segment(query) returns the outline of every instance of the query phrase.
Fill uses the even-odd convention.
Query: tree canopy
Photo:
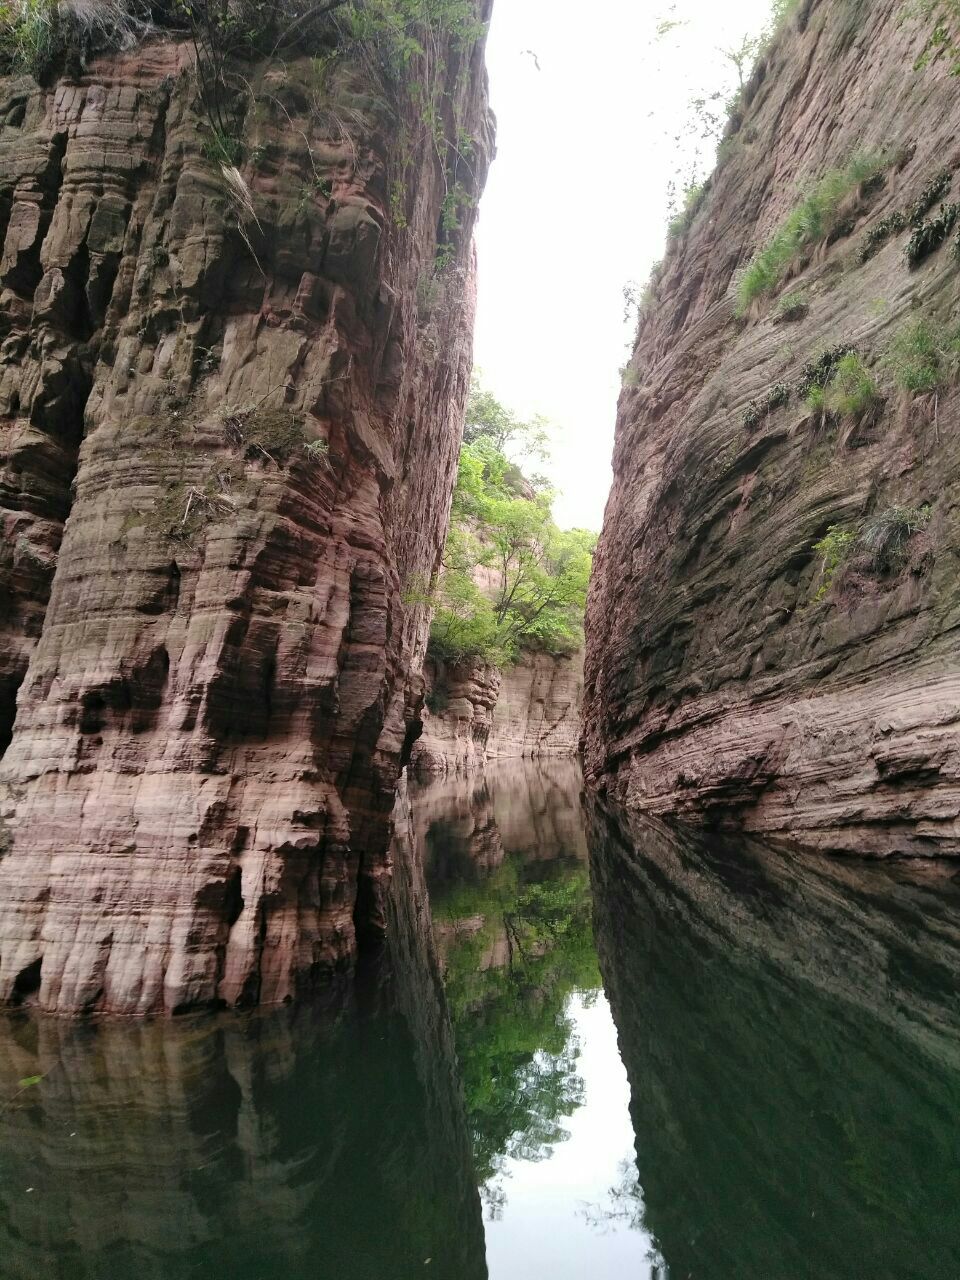
[[[523,422],[475,382],[470,399],[441,579],[437,590],[430,643],[433,654],[450,662],[476,656],[499,665],[510,665],[525,648],[559,654],[574,652],[582,642],[582,623],[596,534],[583,529],[559,530],[551,516],[553,493],[541,475],[527,477],[508,453],[545,458],[546,425],[541,417]]]

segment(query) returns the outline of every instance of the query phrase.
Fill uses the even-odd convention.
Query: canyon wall
[[[919,319],[954,343],[960,287],[955,235],[940,235],[960,194],[960,98],[946,58],[914,70],[929,30],[893,0],[805,0],[795,6],[760,61],[732,118],[710,186],[671,243],[642,314],[619,405],[613,482],[588,605],[585,699],[585,769],[589,784],[637,809],[760,831],[809,847],[876,855],[957,853],[960,846],[960,397],[950,377],[924,396],[898,390],[888,360],[892,344]],[[816,182],[858,154],[883,155],[879,170],[858,185],[823,232],[793,223],[798,247],[778,287],[750,299],[741,282],[747,265]],[[806,400],[811,375],[836,361],[838,351],[855,350],[877,390],[866,411],[816,412]],[[850,559],[836,573],[820,542],[832,529],[854,547],[919,512],[898,556]],[[912,265],[905,250],[926,236]]]
[[[424,729],[413,750],[413,768],[420,777],[481,771],[489,760],[574,756],[578,750],[583,683],[583,652],[567,656],[524,651],[515,665],[502,670],[480,660],[468,660],[452,666],[429,660],[424,668],[429,690],[422,717]]]
[[[205,1005],[283,1002],[352,963],[359,934],[382,930],[390,816],[397,777],[418,730],[428,613],[409,588],[435,574],[446,529],[469,380],[473,298],[471,230],[492,147],[481,39],[440,38],[415,59],[393,101],[366,57],[293,57],[244,66],[238,109],[245,157],[238,170],[223,161],[199,93],[188,42],[158,38],[42,86],[26,75],[0,81],[0,513],[4,535],[0,574],[0,1001],[35,1001],[46,1010],[143,1014]],[[409,85],[434,86],[434,128]]]

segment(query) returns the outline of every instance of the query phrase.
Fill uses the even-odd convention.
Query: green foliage
[[[815,383],[809,387],[806,397],[806,401],[811,414],[822,422],[828,413],[825,387]]]
[[[788,403],[791,396],[791,388],[785,383],[777,382],[765,396],[749,403],[743,414],[742,421],[745,428],[749,431],[754,430],[764,418],[768,417],[774,410]]]
[[[877,385],[858,354],[851,350],[840,358],[829,381],[822,390],[824,409],[842,418],[860,418],[880,403],[881,396]]]
[[[947,238],[960,216],[960,203],[942,204],[938,213],[934,218],[921,222],[915,226],[905,250],[906,257],[910,267],[915,267],[939,248]]]
[[[892,236],[902,231],[908,223],[905,217],[900,211],[896,211],[881,219],[872,227],[868,230],[857,252],[857,259],[859,263],[863,264],[876,254],[885,242]]]
[[[709,180],[702,182],[694,181],[688,183],[683,192],[681,206],[679,210],[670,218],[668,225],[668,235],[672,238],[678,238],[688,230],[704,201],[709,190]]]
[[[303,446],[305,452],[312,461],[329,464],[329,445],[326,440],[318,438],[305,442]]]
[[[920,507],[893,507],[885,509],[868,518],[857,530],[844,529],[836,525],[829,526],[825,536],[813,546],[813,550],[823,561],[821,585],[815,598],[820,600],[828,593],[840,568],[852,562],[863,572],[879,576],[900,572],[906,560],[907,546],[911,538],[926,528],[931,518],[931,507],[926,504]]]
[[[244,152],[244,147],[242,142],[239,138],[231,136],[218,128],[214,128],[210,136],[204,140],[201,146],[201,153],[215,164],[237,167],[242,163]]]
[[[929,319],[921,317],[907,325],[896,334],[884,361],[898,387],[912,394],[932,393],[947,385],[955,379],[960,369],[960,327],[949,328]]]
[[[0,58],[5,69],[26,71],[38,79],[42,79],[62,47],[63,33],[57,0],[11,0],[0,6]]]
[[[595,536],[584,530],[560,531],[551,518],[551,493],[542,477],[526,478],[505,451],[543,457],[545,429],[541,419],[523,422],[476,384],[471,394],[453,504],[451,527],[445,550],[430,639],[431,652],[447,662],[473,656],[506,666],[526,647],[560,654],[574,651],[579,645]],[[477,582],[478,575],[487,580],[483,589]]]
[[[862,264],[871,258],[888,239],[904,230],[908,224],[915,229],[907,250],[908,261],[919,261],[921,256],[927,256],[921,250],[930,241],[931,247],[925,251],[930,252],[941,243],[948,231],[949,226],[935,244],[931,243],[937,234],[936,230],[925,229],[925,216],[934,205],[946,192],[952,183],[952,172],[945,169],[938,172],[921,192],[915,201],[905,209],[894,211],[878,221],[866,234],[858,250],[857,259]]]
[[[951,75],[960,75],[960,0],[915,0],[906,8],[906,15],[932,24],[925,46],[914,65],[915,70],[921,70],[942,57],[949,62]]]
[[[822,176],[790,214],[765,247],[756,254],[741,277],[738,287],[738,311],[743,314],[754,299],[772,290],[785,276],[804,248],[828,238],[840,222],[842,202],[859,188],[874,189],[891,160],[883,153],[855,153],[843,168],[829,171]]]
[[[499,402],[475,377],[472,382],[467,408],[463,440],[469,446],[484,440],[503,455],[508,450],[526,457],[545,458],[548,435],[546,420],[539,415],[525,421]]]
[[[589,875],[581,863],[531,864],[512,854],[480,885],[460,885],[449,894],[430,894],[435,921],[482,920],[481,931],[453,937],[444,976],[473,1143],[476,1174],[482,1185],[491,1182],[509,1156],[535,1160],[548,1156],[551,1147],[565,1138],[562,1121],[582,1103],[582,1082],[577,1074],[577,1047],[565,1006],[571,993],[597,991],[601,983],[592,935]],[[484,959],[504,945],[505,963],[490,965]]]
[[[857,541],[857,532],[843,529],[836,525],[831,525],[824,537],[814,544],[813,549],[816,555],[822,559],[822,583],[815,598],[820,599],[827,594],[838,569],[851,553]]]
[[[832,377],[841,360],[854,350],[849,344],[838,344],[830,348],[825,349],[804,365],[793,389],[800,397],[808,397],[812,388],[816,387],[823,388]]]
[[[783,295],[776,303],[773,312],[774,322],[793,322],[804,318],[808,312],[809,306],[806,293],[802,290],[795,290]]]
[[[948,169],[943,169],[934,176],[911,206],[905,211],[905,215],[911,226],[917,227],[921,225],[926,215],[936,202],[942,198],[950,188],[952,181],[952,172]]]
[[[899,570],[906,559],[906,547],[909,540],[928,525],[931,517],[931,508],[927,505],[918,508],[906,507],[892,507],[876,514],[867,520],[857,540],[857,545],[867,558],[872,572],[882,574]]]

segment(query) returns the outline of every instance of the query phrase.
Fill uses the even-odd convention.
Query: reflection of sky
[[[621,1216],[605,1216],[617,1212],[609,1190],[622,1181],[625,1161],[633,1168],[633,1133],[629,1112],[629,1086],[617,1047],[616,1029],[603,994],[585,997],[573,994],[566,1011],[581,1049],[576,1068],[585,1086],[585,1103],[563,1124],[570,1138],[552,1149],[549,1158],[536,1162],[506,1159],[498,1182],[506,1196],[499,1219],[485,1223],[489,1280],[535,1280],[536,1276],[558,1280],[647,1280],[651,1275],[652,1241],[645,1231],[632,1229]]]

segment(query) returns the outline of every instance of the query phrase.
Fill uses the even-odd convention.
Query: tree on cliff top
[[[475,382],[471,394],[440,584],[434,602],[435,611],[430,640],[431,653],[450,662],[476,656],[499,665],[510,665],[524,648],[558,654],[575,652],[582,641],[582,622],[596,536],[587,530],[559,530],[551,518],[552,492],[541,475],[528,478],[505,451],[545,457],[546,427],[541,418],[524,423]]]

